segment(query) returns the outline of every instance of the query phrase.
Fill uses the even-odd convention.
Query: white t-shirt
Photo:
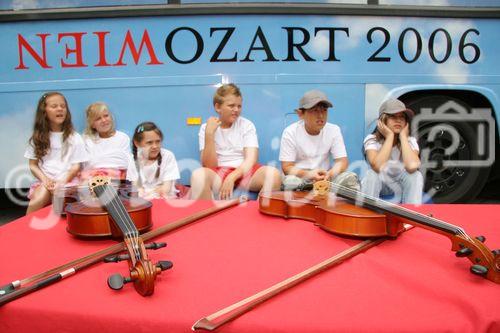
[[[254,124],[249,120],[240,116],[232,125],[230,128],[225,129],[218,127],[214,136],[218,165],[220,167],[232,167],[236,168],[242,164],[244,160],[244,148],[250,147],[254,147],[258,148],[258,140]],[[206,122],[200,127],[199,136],[199,142],[200,152],[205,148],[205,136]]]
[[[279,160],[283,162],[295,162],[296,167],[302,169],[315,169],[320,168],[326,170],[330,169],[330,156],[334,159],[342,158],[347,156],[345,145],[340,128],[336,125],[331,123],[326,123],[318,135],[311,135],[307,133],[303,119],[286,127],[282,135],[280,149]]]
[[[398,146],[393,146],[391,152],[390,157],[383,169],[386,173],[392,176],[395,176],[399,174],[404,170],[404,166],[402,160],[401,152]],[[371,150],[379,151],[382,146],[384,141],[379,142],[374,134],[370,134],[366,136],[363,143],[364,147],[364,151]],[[419,149],[418,143],[415,137],[411,136],[408,139],[411,148],[418,153]]]
[[[171,151],[161,148],[162,160],[160,166],[160,173],[158,179],[155,178],[158,166],[157,160],[147,165],[140,165],[140,174],[142,186],[146,193],[153,193],[156,187],[167,181],[173,181],[170,195],[175,195],[175,189],[174,185],[176,180],[180,178],[180,175],[175,156]],[[135,164],[132,164],[127,171],[127,179],[134,182],[137,181],[139,176]]]
[[[67,149],[64,155],[63,138],[63,132],[50,132],[50,147],[46,155],[41,158],[38,162],[38,165],[46,176],[55,180],[64,180],[66,177],[69,170],[73,164],[85,162],[89,159],[84,144],[82,137],[76,132],[69,136],[66,143]],[[29,159],[36,160],[37,159],[34,152],[34,148],[29,144],[25,152],[24,157]]]
[[[85,164],[85,168],[93,169],[98,168],[106,168],[127,169],[131,157],[130,146],[130,139],[127,134],[117,130],[114,135],[108,138],[102,138],[97,135],[93,136],[84,135],[83,137],[86,149],[89,156],[89,161]]]

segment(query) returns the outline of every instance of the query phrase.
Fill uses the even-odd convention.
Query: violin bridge
[[[327,196],[330,191],[330,182],[325,180],[320,180],[322,181],[318,181],[313,184],[313,193],[314,197],[323,198]]]

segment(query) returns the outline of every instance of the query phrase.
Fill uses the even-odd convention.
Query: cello
[[[111,289],[118,290],[122,288],[125,283],[133,282],[134,287],[139,294],[143,296],[151,296],[154,292],[154,283],[157,276],[163,271],[171,268],[173,264],[169,261],[161,261],[154,265],[148,257],[144,243],[135,224],[122,201],[119,197],[117,192],[109,183],[109,179],[99,176],[91,179],[89,185],[90,190],[96,195],[100,202],[105,208],[111,217],[113,222],[122,235],[128,254],[124,256],[117,257],[114,261],[127,260],[129,265],[130,277],[124,277],[119,274],[114,274],[108,278],[108,285]],[[148,209],[151,205],[149,202]]]
[[[470,269],[471,273],[481,276],[495,283],[500,283],[500,250],[491,250],[484,244],[485,236],[470,237],[462,228],[378,198],[372,197],[338,184],[324,180],[314,183],[313,193],[307,194],[296,192],[276,192],[262,193],[259,197],[259,210],[263,213],[287,218],[296,217],[312,221],[327,231],[345,236],[366,237],[374,237],[387,236],[395,238],[403,229],[405,223],[443,235],[451,240],[451,249],[457,257],[467,257],[472,263]],[[338,197],[348,200],[339,200]]]
[[[3,286],[0,286],[0,306],[20,298],[41,289],[49,286],[70,277],[94,264],[101,262],[110,256],[116,255],[125,250],[126,247],[123,241],[83,257],[71,261],[57,267],[52,268],[46,271],[23,279],[15,280]],[[142,235],[142,240],[147,241],[175,230],[227,209],[234,207],[247,201],[247,198],[241,197],[242,198],[230,200],[224,203],[204,210],[185,217],[146,233]],[[151,243],[144,246],[148,249],[152,245],[158,243]]]

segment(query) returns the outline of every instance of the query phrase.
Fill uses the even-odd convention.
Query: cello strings
[[[138,234],[137,230],[134,225],[130,223],[130,216],[125,212],[123,212],[123,204],[115,201],[117,199],[117,193],[112,191],[110,186],[106,184],[107,185],[102,185],[102,190],[101,194],[104,198],[105,202],[109,204],[109,206],[115,213],[118,219],[116,223],[122,226],[126,230],[121,230],[124,234],[124,238],[130,240],[136,259],[139,260],[142,259],[138,250],[138,245],[137,238],[136,234]]]
[[[138,238],[139,234],[138,231],[130,216],[127,212],[123,204],[119,198],[117,193],[115,189],[108,185],[107,189],[110,194],[113,198],[113,200],[121,213],[125,222],[136,238],[137,236]]]
[[[112,198],[113,206],[116,206],[117,211],[125,225],[127,229],[127,233],[129,234],[131,242],[133,246],[134,252],[138,261],[142,257],[140,256],[138,240],[139,235],[138,231],[130,217],[130,216],[126,211],[114,188],[107,186],[107,191],[108,189],[109,194]]]
[[[439,225],[439,224],[447,226],[452,229],[459,233],[463,233],[462,229],[458,227],[432,217],[427,216],[409,209],[381,199],[376,197],[370,196],[365,194],[348,188],[342,185],[332,183],[333,186],[338,188],[344,191],[349,193],[346,195],[352,199],[356,196],[356,202],[359,199],[366,199],[370,200],[374,202],[376,206],[382,207],[386,206],[388,208],[401,211],[411,215],[415,215],[424,220],[431,220],[427,223],[434,224]]]
[[[105,185],[101,185],[101,189],[100,187],[99,190],[102,190],[101,195],[105,202],[105,205],[108,209],[111,208],[110,212],[112,216],[114,216],[113,215],[117,217],[118,221],[114,221],[117,223],[124,234],[124,236],[129,236],[130,234],[130,230],[128,224],[127,226],[127,222],[121,212],[117,207],[117,203],[114,202],[113,197],[113,193],[109,193],[109,191],[107,191],[107,187]],[[124,230],[121,229],[126,229]]]
[[[456,233],[460,235],[469,240],[472,240],[470,236],[460,227],[454,225],[432,217],[414,211],[409,209],[381,199],[377,197],[371,196],[363,193],[359,191],[356,191],[345,186],[328,181],[328,182],[334,189],[335,193],[344,194],[347,198],[352,200],[356,203],[361,202],[362,203],[367,201],[367,199],[373,201],[375,206],[380,207],[386,206],[386,210],[387,209],[399,210],[411,215],[415,215],[424,220],[430,220],[427,222],[433,226],[438,225],[442,225],[446,226],[451,229],[454,229]],[[348,193],[339,193],[339,190]]]
[[[140,260],[141,257],[139,252],[138,237],[138,232],[129,215],[126,211],[123,205],[116,192],[114,188],[108,187],[108,192],[111,192],[113,196],[113,202],[117,207],[118,212],[122,217],[123,221],[126,225],[128,234],[134,238],[129,237],[137,260]]]

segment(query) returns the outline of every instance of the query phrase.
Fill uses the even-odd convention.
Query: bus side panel
[[[341,126],[351,162],[362,160],[361,143],[366,133],[364,84],[396,85],[431,84],[462,85],[499,85],[500,68],[495,62],[500,50],[496,35],[499,24],[497,20],[479,19],[409,18],[387,17],[254,15],[212,16],[181,16],[74,20],[0,23],[0,41],[4,47],[0,81],[0,119],[4,129],[0,134],[0,154],[13,157],[0,162],[0,187],[23,187],[30,183],[27,178],[15,184],[9,181],[21,179],[12,175],[27,165],[22,156],[30,134],[37,99],[46,91],[59,90],[67,96],[78,131],[85,127],[83,112],[90,103],[100,100],[109,104],[117,119],[118,128],[130,134],[138,122],[148,120],[156,121],[165,132],[165,146],[173,151],[179,160],[186,160],[186,169],[194,168],[199,157],[197,138],[198,126],[186,126],[187,117],[201,117],[203,122],[212,114],[212,96],[218,84],[232,82],[241,86],[244,98],[243,115],[254,121],[259,131],[261,163],[277,163],[279,137],[285,125],[296,119],[292,113],[305,90],[316,88],[324,90],[332,100],[334,106],[330,113],[330,120]],[[188,182],[188,172],[183,172],[182,181]],[[379,107],[372,102],[370,109]]]

